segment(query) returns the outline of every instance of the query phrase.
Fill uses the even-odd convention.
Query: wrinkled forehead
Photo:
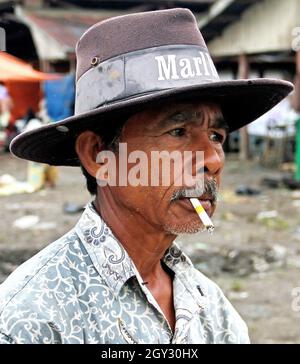
[[[194,123],[196,125],[202,125],[218,127],[226,129],[227,126],[222,114],[221,108],[217,103],[209,102],[200,102],[178,103],[172,102],[174,103],[164,103],[154,106],[132,116],[128,121],[131,125],[134,123],[136,127],[146,129],[144,130],[162,129],[182,124]]]
[[[221,109],[217,104],[208,102],[206,103],[188,103],[174,104],[166,108],[158,115],[157,119],[158,126],[163,128],[168,127],[173,125],[171,124],[178,124],[182,123],[187,124],[192,123],[196,125],[201,125],[205,124],[210,125],[218,120],[222,118],[222,114]]]

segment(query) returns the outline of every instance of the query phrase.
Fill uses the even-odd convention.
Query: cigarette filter
[[[200,202],[197,198],[190,198],[190,201],[198,215],[201,220],[203,224],[210,233],[212,233],[214,229],[214,226],[210,218],[203,207]]]

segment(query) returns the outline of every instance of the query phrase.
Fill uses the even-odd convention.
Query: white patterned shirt
[[[173,333],[160,307],[143,281],[132,260],[110,229],[96,212],[90,203],[74,229],[58,240],[48,246],[15,270],[0,287],[0,343],[96,343],[115,344],[130,343],[163,344],[170,343],[174,344],[185,343],[191,344],[208,343],[248,343],[249,339],[246,325],[224,295],[218,286],[194,268],[192,262],[178,247],[175,243],[169,248],[163,259],[164,263],[174,272],[173,285],[174,305],[176,318],[175,332]]]

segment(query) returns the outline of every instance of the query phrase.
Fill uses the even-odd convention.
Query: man
[[[185,9],[174,9],[116,17],[95,25],[84,34],[77,45],[77,66],[76,115],[60,122],[19,136],[12,142],[11,151],[19,157],[54,165],[80,165],[87,178],[88,189],[96,198],[89,204],[75,228],[18,268],[2,285],[0,327],[2,343],[249,343],[246,325],[217,286],[194,268],[190,260],[173,242],[178,234],[202,231],[203,225],[187,197],[199,198],[207,214],[212,216],[216,206],[216,195],[224,163],[223,145],[227,133],[237,129],[253,120],[271,108],[293,89],[290,83],[277,80],[256,80],[220,81],[192,13]],[[166,168],[148,163],[154,152],[183,153],[191,152],[190,164],[197,177],[192,185],[177,182],[182,175],[182,166],[167,173],[170,182],[149,183],[150,176]],[[197,162],[197,151],[203,152],[203,164]],[[137,170],[137,155],[142,161]],[[201,189],[199,182],[201,175],[204,181]]]

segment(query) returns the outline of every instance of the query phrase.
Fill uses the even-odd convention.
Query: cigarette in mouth
[[[213,232],[214,228],[214,226],[210,218],[203,207],[200,202],[197,198],[190,198],[190,201],[198,215],[206,229],[211,233]]]

